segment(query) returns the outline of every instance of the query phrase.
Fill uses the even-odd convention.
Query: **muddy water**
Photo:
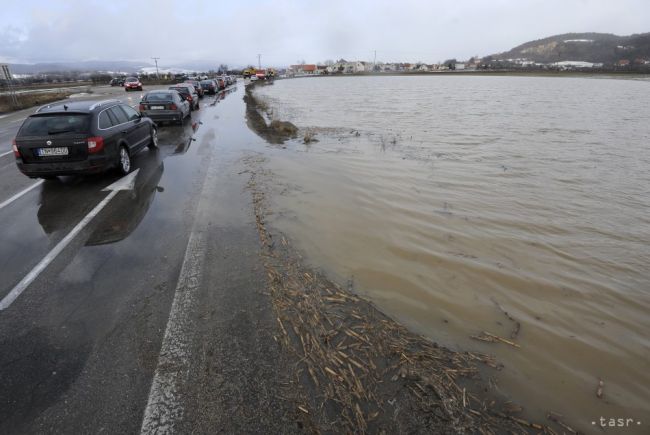
[[[650,426],[650,174],[650,81],[574,78],[446,76],[442,77],[348,77],[283,80],[254,91],[269,103],[275,117],[317,130],[318,143],[305,145],[296,141],[272,153],[268,166],[276,175],[273,225],[294,239],[311,263],[375,302],[382,310],[421,333],[454,348],[480,350],[497,355],[505,368],[497,374],[500,390],[524,405],[530,418],[545,418],[547,411],[559,412],[583,431],[595,431],[592,422],[602,418],[635,418],[629,434]],[[470,339],[483,331],[516,341],[522,348]],[[603,398],[595,397],[599,378],[604,382]]]

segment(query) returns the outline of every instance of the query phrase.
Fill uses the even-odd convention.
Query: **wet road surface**
[[[4,225],[0,235],[0,299],[4,300],[66,237],[70,241],[0,314],[0,433],[151,433],[168,430],[203,433],[286,432],[295,427],[290,409],[279,399],[289,383],[282,373],[283,359],[272,337],[275,321],[264,288],[265,278],[259,255],[259,244],[249,196],[244,190],[247,179],[240,162],[243,153],[265,146],[246,126],[244,119],[243,85],[217,96],[204,98],[201,109],[183,126],[163,126],[159,132],[159,150],[141,152],[133,158],[132,188],[113,193],[105,189],[120,181],[116,175],[97,177],[66,177],[38,184],[17,172],[11,153],[0,158],[0,217]],[[19,113],[0,119],[0,151],[20,123],[12,121],[28,115]],[[168,367],[166,352],[181,352],[180,367]],[[87,215],[110,195],[114,195],[88,223],[80,227]],[[173,398],[161,393],[173,391]]]

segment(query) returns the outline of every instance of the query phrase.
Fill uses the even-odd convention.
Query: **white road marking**
[[[0,153],[0,157],[2,157],[10,154],[13,153],[13,150],[10,150],[8,151],[1,154]]]
[[[4,310],[10,306],[39,275],[67,246],[85,227],[110,201],[120,190],[132,190],[135,182],[135,178],[140,169],[136,170],[102,190],[111,192],[96,206],[60,241],[28,274],[0,301],[0,311]]]
[[[23,118],[19,119],[10,121],[10,123],[15,123],[20,122],[25,120],[27,118]]]
[[[14,201],[18,199],[25,194],[37,187],[41,185],[44,181],[45,180],[40,180],[35,183],[14,195],[1,203],[0,204],[0,209],[1,209],[10,204]],[[3,156],[7,154],[6,153],[1,155]]]
[[[192,358],[191,349],[195,328],[195,312],[197,307],[196,294],[201,284],[205,257],[207,233],[207,214],[210,201],[206,194],[206,186],[215,184],[207,181],[210,177],[211,157],[199,196],[199,201],[177,285],[157,364],[141,426],[141,434],[154,434],[178,432],[177,424],[183,420],[184,416],[181,387],[187,382]]]

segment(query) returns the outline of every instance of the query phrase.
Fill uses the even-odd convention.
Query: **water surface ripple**
[[[650,426],[650,118],[650,83],[644,81],[577,78],[450,76],[418,77],[342,77],[284,80],[255,90],[272,108],[274,117],[317,129],[319,142],[308,145],[296,143],[273,152],[268,165],[278,178],[273,225],[293,238],[310,261],[341,281],[353,280],[355,288],[412,329],[454,348],[480,350],[496,354],[506,367],[499,375],[500,388],[526,407],[527,416],[543,419],[547,411],[561,412],[579,428],[591,433],[598,417],[632,417]],[[503,311],[522,324],[516,340],[522,349],[474,341],[468,337],[484,330],[508,338],[514,327]],[[599,377],[606,384],[602,400],[595,393]]]

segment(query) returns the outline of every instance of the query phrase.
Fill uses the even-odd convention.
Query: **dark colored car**
[[[190,115],[190,103],[180,95],[179,91],[171,90],[158,90],[148,92],[144,95],[139,107],[140,112],[146,116],[157,122],[175,122],[182,124],[184,119]]]
[[[214,93],[215,95],[218,90],[218,85],[215,80],[209,79],[207,80],[203,80],[200,82],[201,86],[205,93],[213,95]]]
[[[142,84],[137,77],[129,77],[125,79],[124,84],[125,91],[136,90],[142,91],[143,89]]]
[[[99,173],[115,167],[124,175],[131,170],[131,157],[146,146],[153,148],[157,147],[157,131],[155,123],[131,107],[116,100],[84,101],[57,103],[41,107],[32,115],[25,119],[14,140],[13,149],[18,169],[24,174],[30,177],[53,178],[60,175]]]
[[[121,78],[114,78],[109,82],[110,86],[124,86],[125,79]]]
[[[203,90],[201,87],[200,82],[199,80],[195,80],[189,79],[185,81],[186,84],[190,84],[195,87],[196,90],[199,96],[199,98],[203,98],[204,94]]]
[[[186,99],[190,104],[190,110],[199,110],[199,98],[198,91],[194,87],[194,86],[188,83],[181,83],[169,87],[168,90],[174,90],[180,93],[182,97]]]

